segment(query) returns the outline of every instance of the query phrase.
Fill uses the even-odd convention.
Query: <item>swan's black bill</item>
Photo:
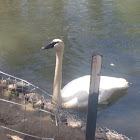
[[[53,48],[55,44],[59,43],[57,42],[51,42],[49,45],[42,47],[42,50],[47,49]]]

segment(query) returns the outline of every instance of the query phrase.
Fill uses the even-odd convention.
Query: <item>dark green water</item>
[[[127,94],[116,103],[98,115],[98,122],[100,126],[105,126],[136,140],[140,140],[140,0],[124,0],[126,1],[118,0],[117,1],[107,0],[62,0],[0,0],[0,70],[13,75],[24,79],[51,93],[52,89],[55,61],[55,53],[50,50],[47,52],[42,51],[41,47],[49,43],[53,38],[60,38],[64,40],[65,44],[65,50],[63,68],[63,85],[76,78],[90,73],[91,54],[96,52],[103,55],[102,71],[102,75],[122,77],[128,80],[131,84]],[[116,66],[111,66],[112,62]]]

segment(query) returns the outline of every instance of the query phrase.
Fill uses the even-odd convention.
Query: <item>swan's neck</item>
[[[55,73],[54,77],[53,92],[53,99],[55,100],[52,100],[52,103],[57,104],[57,102],[60,106],[62,102],[61,92],[62,78],[62,65],[63,55],[63,51],[59,52],[56,52],[56,62]]]

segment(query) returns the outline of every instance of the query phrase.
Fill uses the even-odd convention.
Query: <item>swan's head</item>
[[[42,50],[47,49],[53,48],[55,51],[60,52],[58,51],[63,51],[64,49],[64,42],[62,40],[58,39],[54,39],[51,43],[50,41],[50,44],[44,47],[42,47]]]

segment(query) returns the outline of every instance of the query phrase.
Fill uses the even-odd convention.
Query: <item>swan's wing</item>
[[[103,89],[109,90],[112,89],[124,89],[128,88],[128,83],[125,79],[121,78],[111,77],[105,76],[101,76],[100,83],[100,88]]]
[[[127,93],[126,91],[128,88],[128,83],[125,79],[121,78],[111,77],[105,76],[101,76],[100,83],[99,98],[99,104],[107,104],[109,100],[110,101],[114,101],[113,100],[115,101],[116,100]]]
[[[86,106],[88,102],[89,89],[90,81],[90,76],[88,75],[86,76],[84,76],[71,81],[63,88],[61,92],[62,96],[62,98],[65,103],[68,102],[71,104],[75,104],[75,105],[80,107],[81,106]],[[115,97],[116,99],[119,95],[117,94],[121,94],[121,96],[124,92],[125,94],[127,93],[122,91],[128,88],[128,83],[125,79],[121,78],[110,77],[106,76],[101,76],[100,83],[99,94],[99,98],[98,103],[100,104],[104,104],[108,103],[108,101]]]
[[[85,76],[75,79],[70,82],[65,86],[64,87],[61,92],[62,97],[64,102],[70,101],[71,100],[75,98],[76,96],[78,101],[82,101],[87,100],[89,92],[89,75],[88,75],[86,76]]]

